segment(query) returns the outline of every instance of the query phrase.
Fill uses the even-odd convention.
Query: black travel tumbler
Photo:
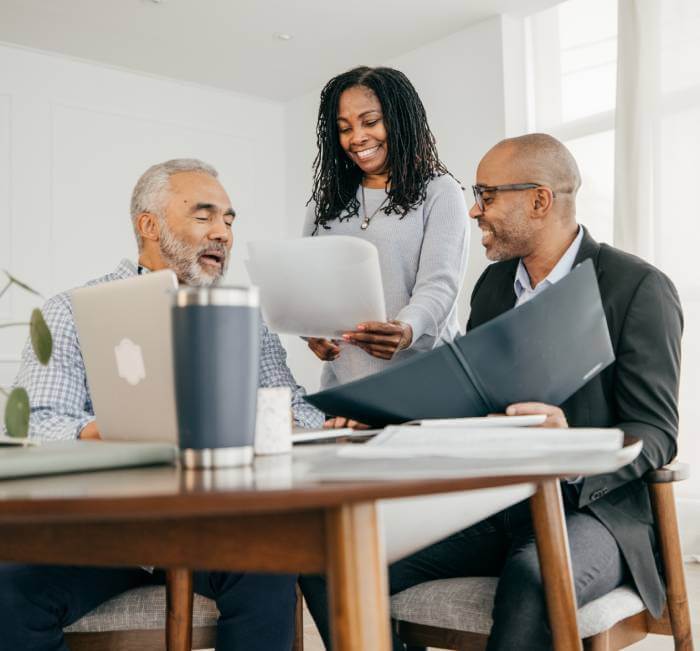
[[[254,438],[259,367],[260,330],[259,299],[257,288],[227,287],[186,287],[175,292],[172,316],[174,362],[179,438],[182,461],[185,468],[206,468],[247,465],[252,462]]]

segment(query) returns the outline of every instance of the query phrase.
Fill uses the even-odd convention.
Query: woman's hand
[[[358,346],[371,355],[381,359],[389,360],[399,351],[411,345],[413,338],[413,331],[409,324],[398,321],[384,322],[367,322],[358,324],[356,331],[343,334],[343,339],[347,342]]]
[[[336,359],[340,353],[340,347],[335,341],[322,338],[308,338],[307,341],[308,346],[321,361],[331,361]]]

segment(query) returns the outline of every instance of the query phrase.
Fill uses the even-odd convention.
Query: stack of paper
[[[620,450],[623,442],[623,432],[618,429],[573,428],[569,429],[539,428],[498,428],[450,427],[424,425],[420,427],[410,426],[390,426],[372,440],[363,445],[343,447],[338,453],[340,457],[366,459],[401,459],[423,457],[439,457],[472,459],[483,458],[508,459],[577,452],[598,452]]]
[[[548,474],[563,477],[596,474],[612,471],[631,462],[641,452],[641,442],[623,447],[623,432],[617,429],[467,428],[424,426],[393,426],[387,428],[373,440],[362,445],[347,445],[309,461],[305,469],[309,476],[319,481],[346,481],[411,480],[456,477],[510,476]]]
[[[501,427],[525,427],[542,425],[546,420],[546,414],[533,414],[529,415],[512,416],[502,415],[492,415],[483,417],[439,418],[415,420],[404,423],[404,425],[416,425],[436,427],[449,427],[453,428],[458,427],[464,428],[487,427],[492,428]]]

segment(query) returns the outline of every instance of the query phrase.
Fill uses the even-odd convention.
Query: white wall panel
[[[211,88],[135,73],[0,44],[0,263],[46,296],[79,284],[113,269],[122,257],[137,257],[129,216],[129,196],[138,177],[149,165],[173,157],[196,156],[216,166],[238,214],[234,229],[234,250],[228,280],[235,283],[248,283],[243,263],[246,241],[280,234],[286,224],[285,204],[284,107],[278,103]],[[12,378],[26,333],[24,329],[1,331],[0,337],[0,383]],[[24,320],[39,301],[19,291],[12,291],[11,301],[0,305],[13,320]]]
[[[234,207],[242,216],[235,226],[235,235],[240,243],[233,257],[230,276],[242,282],[245,278],[240,241],[264,235],[254,220],[246,218],[255,210],[254,166],[249,165],[256,149],[254,141],[222,131],[157,121],[139,116],[122,115],[89,108],[60,106],[53,107],[52,190],[52,241],[55,247],[52,253],[51,277],[56,289],[80,284],[85,278],[103,274],[117,264],[119,257],[136,257],[136,246],[129,214],[130,194],[139,174],[155,161],[178,157],[194,157],[207,161],[217,168]],[[105,259],[104,252],[106,248],[115,254],[114,260]]]
[[[0,270],[7,269],[11,266],[11,203],[10,199],[11,159],[11,96],[7,94],[0,94]],[[10,315],[11,296],[6,294],[0,301],[0,322],[7,320]],[[4,285],[4,275],[0,274],[0,290]]]

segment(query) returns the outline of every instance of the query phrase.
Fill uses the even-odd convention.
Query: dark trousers
[[[486,651],[543,651],[553,648],[528,502],[524,501],[391,565],[389,569],[390,593],[395,594],[417,584],[436,579],[476,576],[500,576],[493,611],[493,626]],[[586,511],[579,511],[568,505],[566,519],[577,603],[581,606],[613,590],[627,579],[626,567],[615,540],[604,526]],[[300,581],[305,598],[327,648],[330,644],[326,583],[321,576],[304,576]],[[393,651],[403,651],[405,647],[394,633]]]
[[[153,574],[137,568],[114,569],[50,566],[2,565],[0,569],[0,649],[35,651],[68,651],[62,630],[105,601],[132,588],[165,583],[164,572],[156,570]],[[194,577],[194,592],[216,600],[220,615],[217,627],[217,651],[290,651],[294,638],[295,586],[296,577],[287,575],[240,574],[217,572],[195,572]]]

